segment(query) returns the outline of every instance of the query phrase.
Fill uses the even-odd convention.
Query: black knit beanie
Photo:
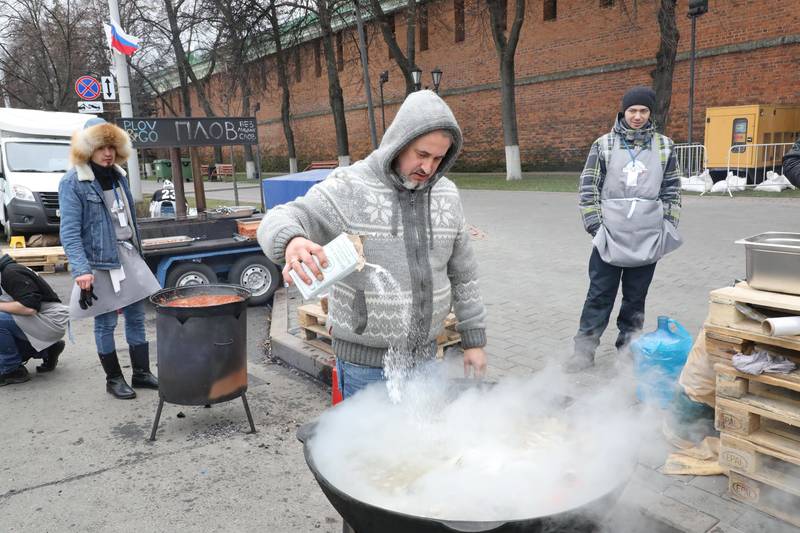
[[[628,90],[623,97],[621,111],[623,114],[630,106],[639,105],[646,106],[653,114],[655,111],[655,92],[650,87],[642,86],[638,86]]]

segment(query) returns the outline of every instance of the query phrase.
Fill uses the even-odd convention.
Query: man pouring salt
[[[313,257],[325,268],[327,259],[321,247],[343,232],[362,236],[366,259],[385,269],[394,281],[381,283],[381,276],[370,275],[371,269],[353,273],[331,287],[329,302],[329,316],[339,377],[345,399],[372,382],[383,379],[384,358],[389,350],[402,345],[416,362],[434,358],[436,351],[436,339],[452,306],[457,319],[464,355],[464,369],[481,376],[486,370],[484,308],[478,287],[477,268],[457,188],[443,175],[455,162],[462,146],[462,133],[449,107],[437,94],[426,90],[409,94],[376,150],[363,160],[336,170],[302,198],[270,210],[258,229],[258,240],[268,257],[276,263],[285,263],[284,280],[291,284],[290,269],[308,284],[311,280],[302,266],[306,265],[320,280],[323,276]]]
[[[671,139],[656,132],[651,116],[655,108],[655,92],[648,87],[634,87],[626,92],[613,129],[593,143],[584,169],[581,175],[579,205],[585,230],[593,237],[593,248],[589,264],[590,285],[581,316],[573,354],[563,365],[565,372],[577,372],[592,366],[596,349],[607,326],[620,284],[622,288],[622,301],[617,322],[619,332],[615,344],[618,351],[624,349],[643,326],[646,296],[659,259],[679,247],[682,242],[677,230],[681,205],[679,168]]]

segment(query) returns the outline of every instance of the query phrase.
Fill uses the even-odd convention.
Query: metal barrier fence
[[[674,145],[674,151],[678,164],[683,171],[684,177],[698,176],[706,169],[707,165],[706,147],[702,144],[687,144],[683,143]]]
[[[762,143],[760,144],[748,144],[734,145],[729,148],[724,192],[733,197],[732,191],[743,190],[748,187],[756,187],[767,179],[770,172],[780,175],[782,171],[782,158],[792,147],[794,143]]]
[[[791,149],[793,143],[765,143],[763,144],[744,144],[731,146],[728,153],[727,168],[727,176],[733,175],[738,177],[747,179],[746,185],[754,186],[762,182],[770,171],[781,173],[783,155]]]

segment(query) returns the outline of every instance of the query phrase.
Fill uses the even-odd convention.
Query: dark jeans
[[[622,282],[622,302],[617,320],[619,332],[615,345],[618,349],[628,344],[633,336],[642,329],[644,321],[645,302],[648,290],[654,274],[656,263],[639,267],[619,267],[604,262],[595,247],[592,253],[589,264],[590,285],[581,316],[578,334],[575,337],[575,350],[586,355],[593,355],[608,324],[620,284]]]
[[[32,357],[41,357],[32,346],[25,335],[15,322],[11,314],[4,312],[0,312],[0,373],[7,373],[12,371]]]

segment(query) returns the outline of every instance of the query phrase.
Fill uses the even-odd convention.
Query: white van
[[[69,155],[71,134],[76,130],[83,128],[85,122],[96,115],[7,108],[0,108],[0,194],[2,201],[0,208],[0,220],[6,236],[42,233],[58,233],[60,224],[60,215],[58,199],[58,187],[60,179],[69,168]]]

